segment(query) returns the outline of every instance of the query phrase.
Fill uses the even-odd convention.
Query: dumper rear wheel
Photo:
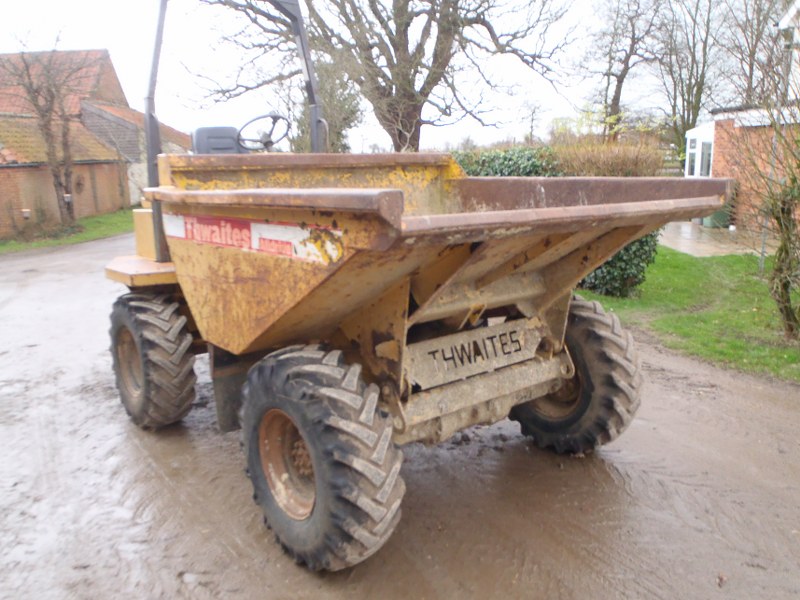
[[[157,429],[181,420],[189,411],[195,396],[194,386],[196,379],[193,369],[194,356],[191,352],[192,336],[187,329],[187,318],[179,313],[179,304],[166,295],[132,293],[121,296],[114,304],[111,315],[111,349],[114,371],[122,403],[134,423],[145,429]]]
[[[282,350],[265,357],[250,370],[244,392],[241,420],[248,473],[254,488],[254,499],[264,512],[265,521],[288,554],[313,570],[338,570],[361,562],[378,550],[389,538],[400,519],[400,504],[406,488],[400,474],[402,455],[392,442],[392,425],[389,416],[377,408],[379,393],[377,386],[365,384],[361,377],[361,365],[345,365],[340,351],[326,351],[318,346],[300,346]]]
[[[639,394],[642,381],[638,359],[631,334],[623,329],[616,315],[606,313],[599,303],[586,301],[577,297],[571,303],[565,340],[576,369],[575,377],[564,384],[558,391],[514,407],[509,415],[511,419],[519,421],[524,434],[532,437],[538,447],[554,449],[557,453],[583,453],[616,439],[630,423],[640,403]]]

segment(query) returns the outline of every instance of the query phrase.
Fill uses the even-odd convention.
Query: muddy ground
[[[387,545],[369,561],[344,573],[316,575],[294,565],[273,541],[250,497],[237,433],[217,433],[207,370],[201,364],[198,404],[183,424],[155,435],[131,426],[116,396],[108,351],[107,320],[112,302],[125,288],[104,279],[102,267],[111,256],[133,252],[131,235],[72,247],[0,257],[0,598],[630,598],[800,598],[800,387],[728,372],[663,350],[651,341],[639,340],[647,381],[639,417],[619,440],[586,458],[565,458],[534,449],[510,422],[474,429],[439,447],[407,446],[403,471],[408,487],[400,526]]]

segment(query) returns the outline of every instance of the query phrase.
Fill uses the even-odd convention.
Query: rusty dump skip
[[[161,156],[161,180],[169,184],[148,192],[149,199],[163,202],[168,241],[178,280],[204,339],[237,355],[332,333],[353,312],[405,280],[416,288],[415,298],[420,307],[412,318],[417,321],[465,308],[444,306],[446,293],[473,283],[477,296],[491,296],[491,284],[507,276],[528,274],[546,282],[538,303],[541,312],[563,296],[588,272],[628,242],[672,220],[708,213],[722,206],[729,184],[719,180],[583,178],[466,178],[448,155],[279,155]],[[437,268],[454,255],[452,272]],[[478,248],[457,245],[479,243]]]
[[[425,374],[413,372],[414,354],[425,339],[463,330],[494,315],[524,320],[524,328],[514,334],[534,340],[538,356],[543,348],[554,358],[561,349],[571,293],[579,281],[623,246],[671,221],[709,214],[721,206],[732,190],[729,180],[660,178],[468,178],[450,156],[442,154],[374,155],[266,155],[160,156],[161,187],[147,191],[147,199],[162,203],[164,225],[176,279],[202,339],[229,355],[256,355],[290,344],[324,340],[364,365],[366,378],[379,383],[398,407],[399,431],[408,431],[434,418],[430,403],[399,405],[413,389],[425,395]],[[517,369],[519,378],[546,382],[570,374],[571,364],[561,356],[530,371],[533,360],[508,368],[504,381],[486,382],[496,388],[511,379],[511,369]],[[109,264],[109,275],[132,285],[121,262]],[[505,417],[509,408],[502,403],[490,409]],[[506,405],[520,401],[510,395]],[[408,438],[427,436],[419,431]]]

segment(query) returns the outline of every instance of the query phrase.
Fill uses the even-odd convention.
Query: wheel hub
[[[313,468],[310,455],[304,441],[301,439],[297,439],[292,446],[291,454],[293,465],[299,475],[304,478],[309,478],[313,476]]]
[[[116,345],[116,349],[122,383],[126,390],[129,398],[137,403],[139,403],[144,381],[142,362],[133,336],[130,330],[126,328],[119,329]]]
[[[272,409],[265,413],[259,426],[259,451],[263,473],[275,501],[288,516],[296,520],[303,520],[311,516],[316,498],[313,461],[307,445],[296,425],[289,415],[279,409]]]
[[[533,400],[531,404],[534,410],[547,418],[554,419],[563,419],[570,415],[575,409],[580,401],[581,387],[581,383],[577,374],[570,379],[563,381],[562,385],[555,391],[540,398]]]

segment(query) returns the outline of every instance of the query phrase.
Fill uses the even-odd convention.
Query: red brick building
[[[761,211],[765,196],[767,179],[781,177],[780,164],[772,160],[774,130],[770,123],[769,115],[762,109],[744,108],[723,109],[712,111],[714,120],[687,132],[687,157],[685,171],[685,176],[706,176],[735,179],[737,183],[737,193],[730,211],[731,222],[740,227],[758,229],[764,221]],[[789,124],[789,128],[798,126]]]
[[[138,202],[146,176],[143,114],[130,108],[107,50],[30,53],[30,64],[46,63],[56,70],[74,70],[65,98],[65,110],[74,120],[70,129],[75,163],[72,196],[77,217],[113,211]],[[0,54],[0,239],[14,236],[32,224],[57,224],[60,217],[51,175],[47,166],[47,148],[24,92],[10,74],[14,69],[2,68],[4,62],[20,63],[20,54]],[[191,147],[189,135],[162,125],[161,134],[164,151],[181,152]]]
[[[784,54],[781,60],[788,60],[781,87],[785,93],[781,114],[770,114],[762,108],[747,106],[719,109],[712,111],[713,120],[686,133],[687,149],[686,176],[707,176],[733,178],[739,185],[731,213],[732,222],[742,227],[759,229],[764,220],[761,210],[764,202],[769,181],[779,181],[784,175],[781,168],[782,159],[774,157],[785,153],[786,149],[800,143],[800,35],[800,0],[796,0],[787,6],[787,11],[777,25],[784,44],[783,52],[790,51],[789,55]],[[772,127],[778,117],[783,124],[780,128]]]
[[[0,238],[13,237],[31,223],[52,224],[59,222],[59,213],[51,174],[47,165],[46,148],[34,117],[0,115]],[[127,181],[127,167],[115,152],[102,143],[80,124],[76,123],[71,128],[75,166],[73,178],[73,199],[76,217],[80,217],[117,210],[130,204]]]

